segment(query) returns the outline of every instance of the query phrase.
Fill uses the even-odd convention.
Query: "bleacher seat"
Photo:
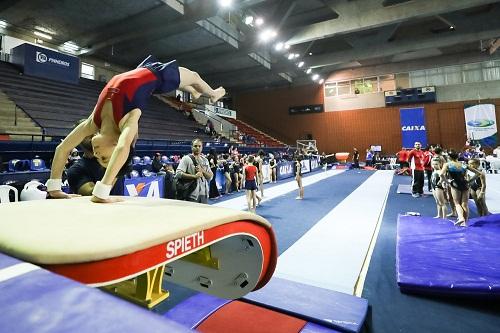
[[[46,170],[46,166],[44,160],[37,158],[30,160],[30,170],[33,171],[39,171]]]

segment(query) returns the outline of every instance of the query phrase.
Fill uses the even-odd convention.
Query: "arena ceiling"
[[[132,68],[148,54],[154,54],[162,60],[177,59],[181,65],[197,71],[213,85],[224,85],[230,92],[310,82],[312,73],[322,78],[339,69],[356,68],[413,60],[438,59],[435,57],[476,53],[494,53],[500,36],[500,1],[482,0],[234,0],[230,7],[222,7],[219,0],[88,0],[84,1],[64,0],[45,1],[29,0],[1,0],[0,5],[0,19],[8,23],[7,29],[33,32],[38,26],[54,33],[52,42],[61,46],[70,41],[78,45],[77,54],[96,57],[104,61]],[[273,29],[277,35],[266,43],[261,40],[261,34],[268,29]],[[276,50],[275,45],[280,41],[288,45],[289,49]],[[259,27],[255,21],[260,16],[265,22]],[[245,24],[245,18],[254,17],[252,24]]]

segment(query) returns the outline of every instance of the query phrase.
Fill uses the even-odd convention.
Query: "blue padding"
[[[279,278],[273,277],[267,285],[258,291],[252,292],[245,296],[243,300],[282,312],[290,314],[296,317],[305,319],[312,322],[344,332],[359,332],[363,325],[368,309],[368,302],[364,299],[350,295],[330,290],[307,285]]]
[[[302,329],[300,332],[301,333],[338,333],[341,331],[336,330],[320,325],[313,323],[308,322]]]
[[[396,263],[398,285],[402,291],[435,294],[464,295],[486,297],[500,297],[500,214],[494,214],[484,217],[475,218],[468,221],[469,227],[462,227],[454,226],[450,220],[401,215],[398,217],[397,240],[397,259]]]
[[[176,322],[186,327],[195,328],[208,317],[217,310],[231,301],[229,300],[218,298],[207,294],[199,293],[187,299],[164,314],[164,317]]]
[[[3,254],[1,252],[0,255],[0,269],[1,269],[17,264],[21,263],[23,262],[19,260]]]
[[[170,332],[183,333],[192,331],[176,323],[163,318],[156,314],[96,289],[90,288],[42,269],[38,269],[4,281],[0,282],[0,331],[12,333],[43,332],[59,333],[76,332],[96,333],[103,332],[109,333],[138,332]],[[0,263],[7,263],[10,259],[0,253]]]

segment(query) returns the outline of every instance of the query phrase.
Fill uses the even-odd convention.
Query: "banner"
[[[314,171],[320,168],[321,167],[320,162],[320,158],[318,157],[311,157],[310,162],[311,168],[310,166],[311,171]]]
[[[277,179],[279,180],[287,178],[295,176],[294,175],[294,162],[288,161],[282,161],[277,164]]]
[[[464,109],[467,138],[474,144],[479,142],[482,146],[497,147],[497,129],[495,109],[495,105],[491,104],[478,104],[480,105],[466,106]]]
[[[164,182],[165,184],[164,176],[155,176],[153,177],[141,177],[137,178],[125,179],[124,183],[125,187],[124,196],[140,197],[145,197],[162,198],[164,195]]]
[[[302,174],[305,174],[310,172],[310,163],[309,159],[305,159],[301,161],[301,170]]]
[[[71,83],[79,83],[80,63],[79,58],[44,48],[25,43],[16,47],[11,50],[11,58],[13,63],[22,67],[24,74],[60,81]]]
[[[222,117],[231,118],[236,119],[236,111],[228,109],[207,104],[205,107],[206,110],[214,113]]]
[[[425,111],[423,107],[418,107],[414,108],[400,108],[400,119],[402,135],[402,147],[407,148],[413,148],[415,142],[420,142],[423,148],[427,146],[427,139],[425,121],[425,117],[424,113]]]

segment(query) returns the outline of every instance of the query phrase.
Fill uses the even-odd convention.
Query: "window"
[[[395,76],[393,75],[384,75],[379,77],[379,91],[384,91],[395,90],[396,88]]]
[[[488,61],[483,63],[483,70],[482,68],[483,77],[485,81],[500,80],[500,61],[496,60],[498,61]]]
[[[337,96],[337,84],[336,82],[334,83],[326,83],[325,86],[325,97],[332,97]]]
[[[351,85],[350,81],[342,81],[337,83],[338,95],[338,96],[347,95],[351,94]]]
[[[450,66],[444,68],[445,82],[446,85],[451,85],[458,84],[462,83],[462,79],[461,66]]]
[[[94,65],[89,64],[85,63],[82,62],[81,69],[81,77],[89,79],[94,80],[95,72],[95,70]]]

